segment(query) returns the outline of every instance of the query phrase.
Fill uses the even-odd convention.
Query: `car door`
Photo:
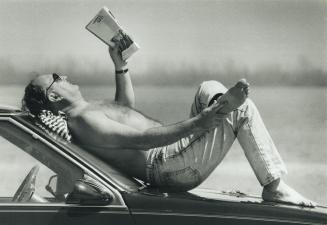
[[[84,166],[80,166],[74,159],[60,152],[44,140],[27,128],[13,119],[9,118],[0,117],[0,220],[2,225],[11,224],[28,224],[39,225],[54,224],[68,224],[72,225],[77,224],[123,224],[127,225],[132,223],[131,217],[128,210],[119,192],[103,181]],[[82,180],[86,178],[95,182],[109,195],[111,199],[110,203],[105,205],[89,204],[67,204],[66,199],[69,194],[73,192],[77,180]]]

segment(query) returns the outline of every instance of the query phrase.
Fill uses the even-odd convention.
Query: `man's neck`
[[[67,107],[63,108],[62,111],[65,112],[68,117],[75,117],[81,114],[81,112],[90,104],[82,98],[78,100],[70,103]]]

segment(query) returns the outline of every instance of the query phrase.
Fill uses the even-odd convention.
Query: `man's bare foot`
[[[222,103],[226,103],[223,108],[218,111],[218,113],[225,114],[227,114],[234,110],[240,106],[244,103],[249,93],[249,83],[244,79],[242,79],[239,81],[223,95],[218,99],[218,102]]]
[[[263,200],[273,202],[283,203],[297,205],[305,207],[315,207],[316,203],[310,200],[305,198],[297,192],[282,181],[279,178],[271,183],[265,186],[263,190],[262,195]]]

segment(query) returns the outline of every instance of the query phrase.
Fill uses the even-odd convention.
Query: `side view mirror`
[[[77,179],[75,183],[73,191],[66,196],[66,203],[69,204],[91,205],[106,205],[110,204],[113,199],[113,196],[109,193],[102,190],[104,188],[102,188],[95,184],[90,181],[88,181],[84,179]]]

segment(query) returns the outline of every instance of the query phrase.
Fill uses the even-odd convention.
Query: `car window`
[[[50,135],[49,132],[45,132],[37,126],[35,126],[35,120],[30,116],[22,116],[15,118],[24,124],[31,126],[36,130],[42,133],[42,135],[47,136],[47,138],[54,139],[58,145],[63,145],[75,154],[81,157],[84,161],[88,162],[94,166],[102,172],[106,174],[106,176],[110,177],[114,184],[125,190],[129,192],[137,191],[144,185],[136,179],[125,174],[102,159],[102,157],[94,155],[87,150],[82,148],[82,147],[72,141],[72,143],[67,142],[57,138],[56,135]],[[73,139],[74,141],[74,136]]]
[[[56,153],[39,140],[11,123],[4,121],[0,121],[0,167],[1,171],[0,176],[0,202],[35,202],[39,203],[46,202],[63,202],[67,193],[71,192],[74,186],[74,182],[78,179],[83,178],[84,172],[63,157]]]

